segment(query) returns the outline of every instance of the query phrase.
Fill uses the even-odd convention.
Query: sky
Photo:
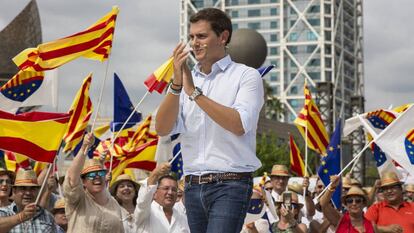
[[[126,87],[132,101],[136,105],[146,92],[143,82],[155,69],[168,59],[179,40],[179,0],[108,0],[104,1],[92,0],[73,0],[69,1],[49,0],[37,0],[40,13],[42,28],[42,36],[44,42],[55,40],[83,30],[110,11],[113,5],[118,5],[120,9],[117,20],[112,52],[109,62],[101,62],[84,59],[78,59],[63,66],[59,70],[59,105],[57,111],[64,112],[68,110],[72,101],[84,78],[89,72],[93,72],[93,80],[91,90],[91,97],[96,107],[102,83],[108,67],[102,104],[99,116],[112,116],[113,71],[117,73]],[[414,9],[414,0],[399,0],[392,3],[388,0],[364,0],[364,52],[365,72],[364,85],[366,102],[365,107],[366,111],[412,102],[414,86],[411,76],[414,72],[414,44],[410,39],[414,37],[414,24],[410,23],[411,10]],[[0,31],[22,10],[29,0],[12,1],[8,0],[0,0]],[[144,100],[139,110],[146,114],[152,112],[161,101],[162,96],[154,92]]]

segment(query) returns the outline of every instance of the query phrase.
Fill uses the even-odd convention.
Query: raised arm
[[[253,126],[253,119],[254,114],[258,114],[260,111],[264,101],[263,92],[263,84],[259,74],[252,70],[246,72],[245,77],[243,77],[242,83],[238,94],[235,101],[236,106],[228,107],[218,103],[203,95],[198,96],[195,101],[200,108],[215,122],[223,128],[238,136],[242,135],[249,131]],[[192,75],[188,67],[184,65],[183,70],[183,81],[185,93],[190,96],[194,91],[195,87]]]
[[[170,133],[177,119],[179,111],[179,103],[180,95],[175,95],[171,93],[167,93],[159,107],[156,116],[155,127],[157,132],[159,136],[164,136]],[[184,51],[185,44],[181,43],[178,44],[173,53],[174,71],[174,79],[172,83],[172,87],[176,90],[182,90],[182,72],[183,66],[187,66],[185,63],[188,56],[188,51]]]
[[[92,133],[88,133],[88,134],[84,136],[83,144],[82,144],[81,148],[78,153],[74,158],[69,168],[68,169],[67,176],[64,178],[69,180],[69,184],[72,188],[73,187],[77,186],[80,182],[80,175],[83,168],[88,149],[93,144],[94,138],[93,134]]]
[[[324,215],[332,225],[337,226],[341,217],[340,213],[331,205],[331,201],[332,196],[335,191],[336,187],[339,185],[340,177],[338,176],[331,176],[331,185],[327,190],[322,196],[319,201]]]

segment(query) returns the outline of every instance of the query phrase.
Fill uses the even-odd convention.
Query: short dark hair
[[[231,20],[228,15],[224,12],[216,8],[206,8],[199,11],[195,14],[190,17],[190,23],[195,23],[201,20],[204,20],[210,23],[212,29],[216,34],[218,36],[223,32],[226,30],[229,32],[229,36],[226,42],[226,46],[229,42],[230,43],[232,32],[232,25]]]
[[[173,176],[168,174],[166,175],[161,176],[158,180],[158,185],[160,184],[162,180],[167,179],[173,180],[174,181],[178,183],[177,179]]]

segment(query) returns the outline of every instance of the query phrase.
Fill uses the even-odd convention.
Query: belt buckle
[[[198,184],[207,184],[212,182],[213,180],[213,176],[214,175],[210,174],[209,173],[208,180],[203,182],[201,179],[202,179],[202,175],[199,176],[199,180]]]

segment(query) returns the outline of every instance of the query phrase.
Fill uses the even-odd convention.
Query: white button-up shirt
[[[204,96],[222,105],[235,109],[240,115],[244,131],[244,135],[238,136],[223,128],[215,122],[197,105],[195,101],[190,101],[187,95],[183,92],[181,93],[179,115],[174,129],[172,133],[181,133],[181,148],[183,156],[183,161],[184,175],[199,175],[209,173],[234,172],[253,172],[261,166],[261,163],[256,156],[256,132],[259,114],[264,102],[264,97],[263,82],[260,75],[257,70],[247,66],[233,62],[228,54],[225,57],[213,64],[211,73],[207,75],[201,72],[197,64],[192,72],[194,84],[202,90]]]
[[[173,208],[173,213],[171,218],[171,222],[169,222],[163,210],[163,207],[159,205],[156,201],[153,201],[153,196],[157,188],[157,185],[147,185],[147,180],[144,180],[141,184],[137,200],[137,204],[134,213],[134,217],[136,220],[137,228],[136,232],[141,233],[190,233],[189,226],[188,227],[187,217],[181,213],[175,208]]]

